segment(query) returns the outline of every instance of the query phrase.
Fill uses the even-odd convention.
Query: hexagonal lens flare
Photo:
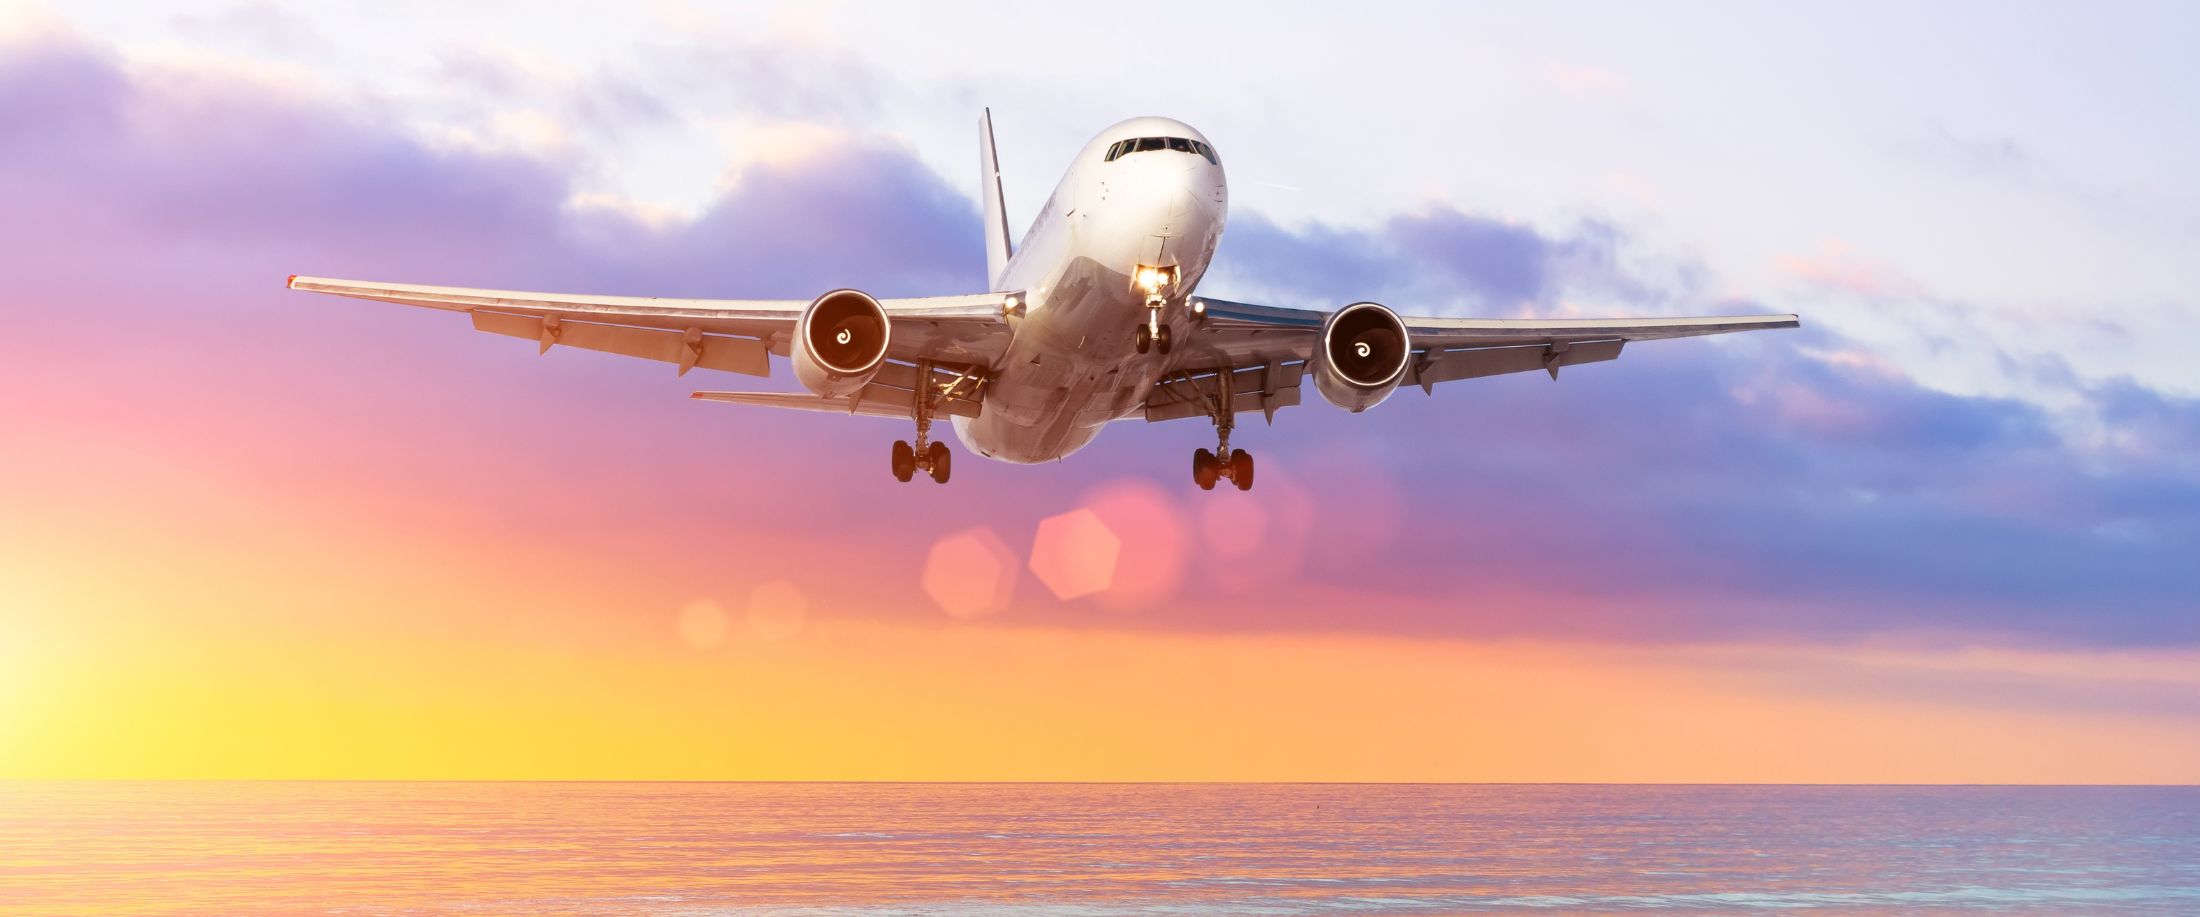
[[[705,599],[699,599],[683,607],[677,616],[676,629],[683,642],[695,649],[704,650],[713,649],[725,641],[731,620],[725,611],[717,602]]]
[[[791,639],[803,629],[808,609],[807,597],[794,585],[786,580],[774,580],[758,586],[752,591],[747,610],[747,622],[754,633],[767,642],[776,643]]]
[[[1041,520],[1030,560],[1030,569],[1059,599],[1068,600],[1095,594],[1107,589],[1112,582],[1122,545],[1117,535],[1090,509],[1079,509]]]
[[[928,555],[922,580],[924,592],[950,616],[958,618],[978,617],[999,612],[1007,608],[1012,593],[1018,565],[1017,557],[990,527],[980,526],[943,537],[934,543]]]
[[[1123,478],[1100,485],[1087,493],[1082,501],[1119,539],[1120,546],[1114,574],[1099,600],[1110,609],[1129,611],[1149,607],[1172,597],[1183,584],[1193,535],[1187,513],[1167,491],[1144,478]]]

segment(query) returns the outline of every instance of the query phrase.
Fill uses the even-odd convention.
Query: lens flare
[[[804,594],[793,584],[785,580],[773,580],[757,587],[752,591],[747,611],[747,620],[751,630],[766,643],[780,643],[791,639],[802,631],[808,612],[808,601]]]
[[[1113,610],[1132,610],[1151,606],[1176,594],[1185,579],[1192,538],[1191,526],[1184,508],[1161,487],[1145,478],[1125,478],[1098,486],[1086,494],[1082,502],[1117,538],[1120,546],[1114,574],[1108,588],[1097,596],[1100,602]]]
[[[1059,599],[1069,600],[1095,594],[1107,589],[1114,578],[1122,543],[1118,536],[1090,509],[1079,509],[1040,521],[1029,568]]]
[[[723,643],[730,627],[730,618],[718,602],[700,598],[683,607],[677,614],[676,630],[681,640],[687,645],[698,650],[714,649]]]
[[[922,580],[924,592],[952,618],[970,618],[994,614],[1007,608],[1013,589],[1019,559],[990,527],[980,526],[943,537],[934,543],[928,555]]]

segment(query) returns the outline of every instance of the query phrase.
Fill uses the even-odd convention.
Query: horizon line
[[[1377,781],[1323,780],[982,780],[626,778],[382,778],[360,777],[0,777],[0,783],[442,783],[465,784],[514,783],[569,784],[863,785],[898,786],[1329,786],[1414,787],[1615,787],[1718,788],[2104,788],[2200,788],[2200,783],[1896,782],[1796,782],[1762,781],[1712,782],[1688,781]]]

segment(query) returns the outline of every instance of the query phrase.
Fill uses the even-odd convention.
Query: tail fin
[[[986,239],[987,273],[988,290],[998,289],[1012,254],[989,108],[981,117],[981,181]]]

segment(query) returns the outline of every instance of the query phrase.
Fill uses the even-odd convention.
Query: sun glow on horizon
[[[1452,27],[1397,29],[1349,8],[1250,16],[1222,8],[1172,8],[1200,35],[1236,29],[1190,95],[1168,68],[1127,68],[1098,93],[1084,76],[991,54],[1025,18],[881,6],[760,19],[602,7],[546,18],[496,6],[425,8],[0,2],[0,309],[0,778],[241,778],[2200,782],[2200,361],[2189,360],[2194,261],[2176,219],[2200,140],[2177,93],[2195,13],[2165,7],[2070,29],[2060,18],[1782,8],[1803,27],[1768,45],[1732,18],[1613,7],[1606,15],[1705,52],[1675,56],[1535,10],[1457,5],[1432,14]],[[1220,433],[1204,420],[1117,424],[1068,462],[1027,467],[987,461],[959,444],[950,486],[893,484],[885,452],[911,422],[698,405],[689,395],[740,378],[472,331],[465,316],[281,290],[286,274],[710,298],[968,294],[992,314],[973,122],[990,105],[1015,229],[1043,206],[1064,158],[1135,98],[1165,99],[1227,144],[1239,198],[1191,295],[1332,310],[1372,295],[1447,317],[1803,313],[1796,333],[1634,347],[1611,365],[1481,378],[1358,413],[1263,396],[1231,434],[1260,455],[1258,489],[1199,491],[1181,460]],[[1270,66],[1274,40],[1367,29],[1321,66]],[[1061,30],[1061,54],[1106,59],[1115,34]],[[1862,44],[1886,51],[1850,74],[1807,65]],[[1452,53],[1491,28],[1526,30],[1477,54]],[[1931,37],[1961,37],[1966,65],[1954,68]],[[1312,128],[1276,105],[1333,113]]]

